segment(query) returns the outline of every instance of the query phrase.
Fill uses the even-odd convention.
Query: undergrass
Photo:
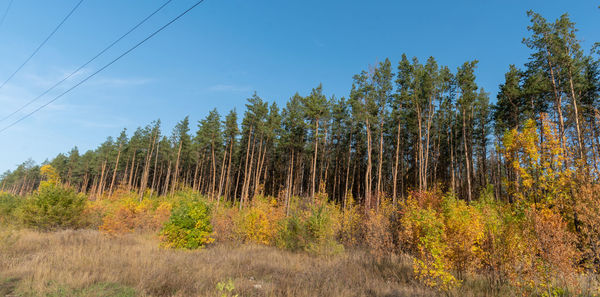
[[[165,249],[159,248],[158,239],[153,235],[132,235],[112,237],[90,230],[65,231],[44,233],[30,230],[14,230],[0,233],[0,260],[0,296],[217,296],[234,296],[345,296],[508,296],[515,295],[505,286],[491,286],[486,279],[473,278],[466,280],[461,287],[451,292],[438,292],[423,286],[414,279],[411,259],[405,256],[395,256],[378,261],[364,250],[347,250],[341,254],[329,256],[316,256],[305,253],[294,253],[267,246],[253,245],[216,244],[197,251]],[[226,283],[231,278],[233,289],[226,292],[217,288],[218,283]]]

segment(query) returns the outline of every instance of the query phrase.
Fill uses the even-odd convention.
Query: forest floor
[[[272,247],[253,245],[213,245],[201,250],[194,251],[161,249],[155,235],[132,235],[112,237],[90,230],[65,231],[44,233],[28,230],[0,230],[0,296],[241,296],[449,296],[475,296],[510,295],[486,285],[486,281],[466,281],[462,287],[453,292],[440,293],[424,287],[414,280],[411,259],[404,257],[396,257],[383,261],[377,261],[366,252],[358,250],[349,250],[334,256],[314,256],[304,253],[292,253]],[[219,290],[219,284],[228,284],[230,279],[232,286]]]

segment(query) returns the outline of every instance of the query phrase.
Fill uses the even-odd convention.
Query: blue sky
[[[306,94],[321,82],[327,95],[348,96],[353,74],[389,57],[395,65],[403,53],[423,60],[433,55],[440,64],[454,69],[467,60],[478,59],[477,82],[494,96],[509,64],[523,65],[530,52],[520,41],[528,35],[526,11],[531,8],[552,20],[567,12],[576,23],[585,50],[600,39],[600,2],[591,0],[569,1],[348,1],[281,0],[277,1],[206,0],[203,4],[105,71],[33,116],[0,134],[0,173],[12,168],[29,158],[41,162],[75,146],[83,151],[94,148],[110,135],[116,136],[124,127],[131,131],[158,118],[162,119],[164,132],[169,133],[176,123],[188,114],[194,124],[215,107],[223,115],[233,108],[243,112],[246,99],[256,90],[262,98],[282,104],[296,92]],[[36,96],[93,56],[164,2],[155,0],[136,1],[86,0],[38,54],[0,92],[0,119]],[[4,81],[27,57],[78,0],[45,1],[15,0],[0,30],[0,81]],[[176,0],[125,40],[85,69],[83,74],[75,77],[37,103],[41,105],[112,59],[195,2],[191,0]],[[0,0],[1,13],[10,0]]]

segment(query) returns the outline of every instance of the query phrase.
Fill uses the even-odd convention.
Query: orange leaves
[[[138,231],[150,231],[154,232],[158,231],[169,218],[171,213],[172,205],[170,202],[161,202],[149,199],[139,202],[135,199],[127,199],[119,201],[107,202],[105,209],[106,213],[99,228],[103,232],[112,235],[118,235]]]
[[[365,241],[371,253],[379,260],[380,260],[394,252],[395,248],[393,237],[392,223],[391,220],[394,212],[396,211],[387,199],[383,199],[378,211],[371,209],[368,213],[367,219],[365,225]]]
[[[576,190],[576,212],[578,215],[578,237],[582,252],[582,260],[584,267],[594,273],[600,273],[600,188],[600,184],[593,184],[585,183]]]

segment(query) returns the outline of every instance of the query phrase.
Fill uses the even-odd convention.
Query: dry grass
[[[397,257],[379,263],[363,251],[348,251],[340,255],[325,257],[317,257],[302,253],[292,253],[265,246],[241,245],[215,245],[199,251],[167,250],[159,248],[156,239],[152,236],[133,235],[124,237],[108,237],[96,231],[84,230],[47,233],[23,230],[10,233],[3,231],[0,235],[0,295],[22,296],[130,296],[134,294],[142,296],[221,296],[216,288],[218,282],[232,279],[235,285],[233,293],[242,296],[436,296],[435,292],[421,286],[413,280],[411,263],[409,259]],[[478,285],[479,289],[462,289],[450,295],[463,296],[477,296],[490,295],[494,292],[485,289],[486,285]],[[136,293],[128,293],[120,287],[134,289]],[[97,294],[93,293],[93,287],[104,291]],[[72,291],[64,291],[60,288],[68,288]]]

